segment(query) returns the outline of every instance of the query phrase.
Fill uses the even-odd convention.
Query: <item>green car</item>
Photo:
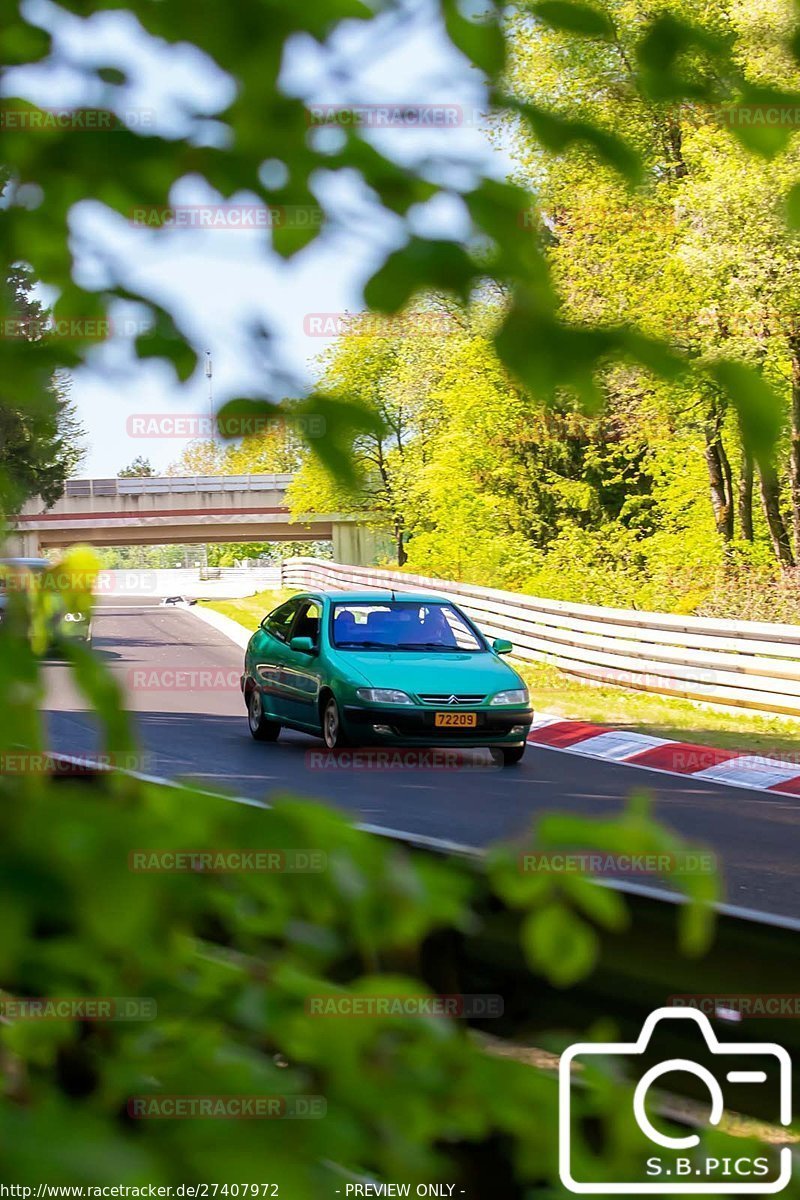
[[[406,746],[491,747],[501,752],[505,766],[521,761],[533,715],[524,681],[499,655],[512,651],[511,642],[498,640],[490,645],[469,618],[447,599],[432,596],[373,593],[300,594],[268,613],[248,644],[241,681],[251,735],[259,741],[275,741],[283,726],[321,736],[330,750],[347,745],[390,744]]]

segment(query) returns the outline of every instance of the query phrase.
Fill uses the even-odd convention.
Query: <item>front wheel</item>
[[[512,766],[518,764],[523,758],[525,751],[525,745],[512,747],[501,748],[502,759],[502,763],[504,767]]]
[[[261,694],[257,688],[253,687],[249,694],[248,701],[248,724],[251,735],[255,740],[264,741],[276,741],[281,729],[280,723],[267,719],[263,710]]]
[[[327,748],[331,750],[338,749],[348,744],[348,739],[343,728],[337,702],[334,697],[330,696],[325,706],[322,724],[323,737]]]

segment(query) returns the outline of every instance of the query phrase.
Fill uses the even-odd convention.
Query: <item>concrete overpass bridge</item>
[[[48,509],[39,498],[29,501],[11,521],[12,534],[10,554],[37,558],[42,552],[80,542],[100,547],[105,546],[332,540],[336,562],[370,566],[385,550],[385,540],[362,517],[337,514],[315,514],[293,520],[285,498],[292,474],[259,475],[77,479],[67,481],[63,497]]]

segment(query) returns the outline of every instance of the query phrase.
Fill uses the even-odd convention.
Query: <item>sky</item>
[[[165,421],[159,420],[159,436],[134,436],[136,416],[172,414],[199,420],[210,412],[204,351],[210,352],[214,406],[264,383],[265,364],[251,330],[265,322],[273,335],[270,365],[278,357],[282,375],[269,381],[277,395],[297,395],[313,386],[318,355],[330,341],[319,332],[331,326],[308,315],[353,312],[363,309],[362,287],[387,251],[403,242],[400,222],[380,212],[357,182],[330,176],[320,182],[317,195],[334,217],[314,243],[287,262],[273,252],[264,231],[241,229],[154,229],[142,227],[94,202],[82,202],[70,215],[76,278],[91,289],[118,280],[160,301],[176,315],[200,355],[199,368],[185,386],[177,382],[170,366],[136,359],[130,335],[141,330],[142,310],[122,303],[111,313],[116,336],[91,352],[85,366],[73,373],[72,396],[89,438],[80,476],[111,477],[140,454],[161,472],[179,457],[187,439],[164,435]],[[407,17],[389,27],[382,16],[373,32],[354,22],[340,29],[327,47],[299,37],[287,48],[281,76],[283,89],[311,104],[435,103],[459,106],[464,120],[457,128],[376,130],[368,135],[382,151],[407,164],[431,154],[447,158],[454,182],[468,182],[478,171],[504,176],[511,165],[507,153],[490,145],[481,77],[447,41],[426,0],[408,0]],[[58,57],[51,66],[19,68],[6,74],[3,91],[48,107],[102,104],[88,88],[79,66],[114,61],[132,78],[122,102],[134,119],[171,133],[183,131],[188,120],[212,141],[220,132],[212,116],[232,97],[232,81],[195,46],[170,47],[147,36],[127,13],[99,13],[86,20],[65,13],[46,0],[28,0],[25,15],[53,32]],[[414,232],[445,237],[462,237],[468,224],[459,198],[441,198],[413,213]],[[220,199],[198,179],[178,181],[169,203],[186,206],[209,205]],[[337,129],[310,131],[310,136],[337,137]],[[233,199],[247,205],[247,195]]]

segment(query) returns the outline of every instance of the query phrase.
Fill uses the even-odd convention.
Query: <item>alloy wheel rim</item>
[[[325,718],[325,739],[329,748],[334,748],[338,729],[338,716],[335,704],[332,700],[326,709]]]
[[[250,694],[249,715],[250,725],[252,729],[257,729],[260,721],[261,713],[261,709],[260,696],[255,688]]]

